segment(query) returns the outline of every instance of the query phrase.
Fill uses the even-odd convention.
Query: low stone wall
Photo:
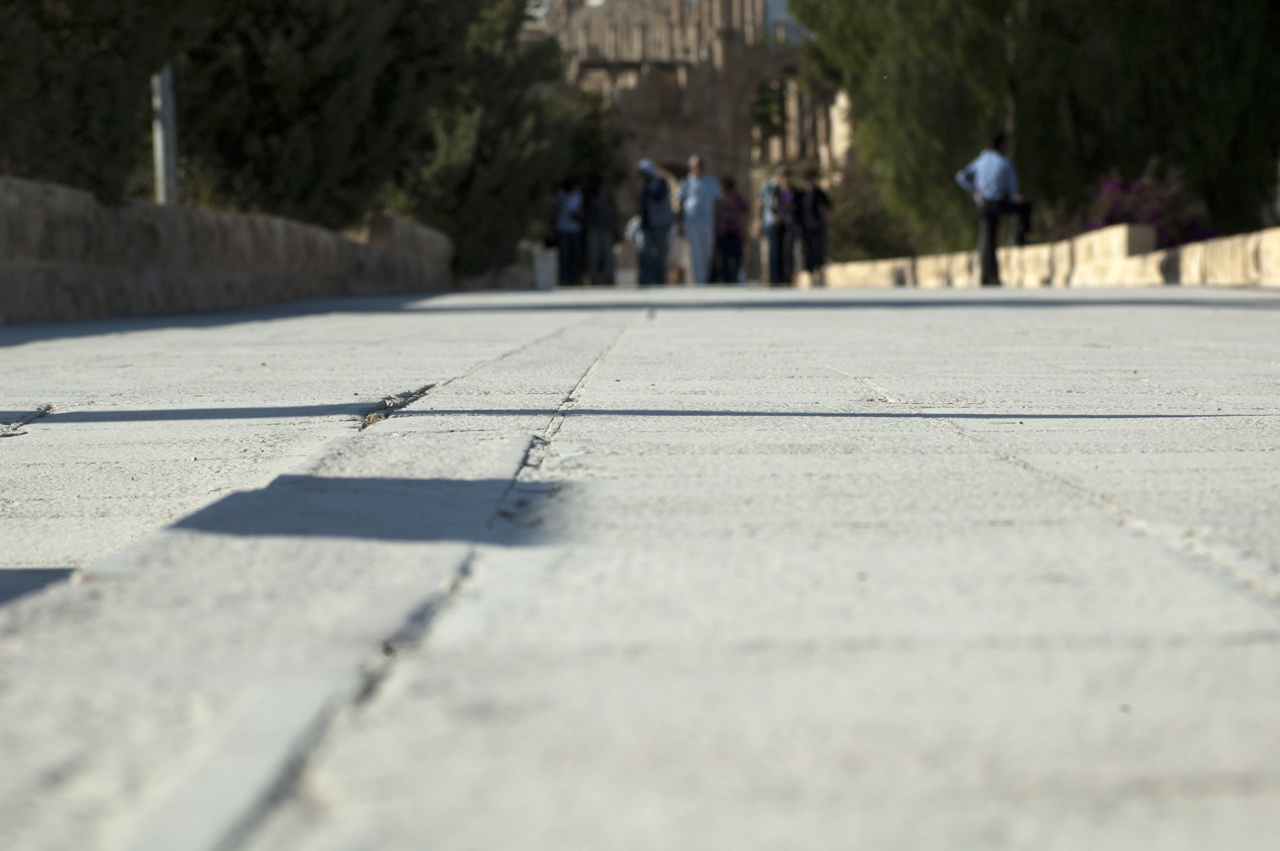
[[[1155,251],[1156,233],[1147,225],[1116,225],[1060,242],[998,250],[1002,282],[1007,287],[1095,287],[1187,285],[1192,286],[1280,286],[1280,228],[1188,244],[1175,249]],[[964,288],[980,285],[980,269],[976,251],[952,254],[833,264],[825,270],[828,288],[875,287]]]
[[[270,216],[236,214],[136,203],[116,208],[103,207],[88,193],[57,185],[0,177],[0,323],[74,320],[212,311],[322,297],[426,292],[450,288],[453,244],[442,234],[404,220],[376,219],[366,225],[364,244],[322,228]]]

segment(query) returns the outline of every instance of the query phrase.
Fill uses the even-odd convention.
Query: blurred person
[[[981,286],[1000,286],[1000,280],[996,247],[1000,218],[1005,215],[1015,215],[1018,221],[1010,244],[1025,245],[1030,228],[1031,206],[1020,193],[1016,169],[1006,155],[1008,136],[1001,132],[993,136],[990,146],[956,175],[956,182],[972,195],[979,210],[979,231],[978,246],[981,262]]]
[[[720,182],[715,176],[705,174],[704,164],[699,156],[695,155],[688,160],[689,173],[680,183],[679,192],[681,219],[684,234],[688,242],[690,282],[696,286],[705,285],[711,272],[712,254],[715,242],[716,214],[716,203],[723,193]]]
[[[665,284],[667,274],[667,257],[670,230],[675,218],[672,208],[670,188],[652,160],[645,158],[637,165],[641,176],[641,186],[638,205],[640,221],[636,241],[639,263],[639,285]]]
[[[617,208],[610,187],[600,174],[592,173],[586,180],[585,205],[583,221],[585,233],[586,263],[585,269],[588,286],[615,285],[616,281],[614,254],[614,246],[619,238],[619,224]]]
[[[757,195],[760,207],[760,248],[762,265],[761,274],[764,282],[772,282],[781,278],[781,271],[777,266],[778,254],[771,249],[775,219],[772,207],[773,198],[777,191],[779,175],[784,171],[784,167],[780,165],[775,167],[770,178],[760,189]]]
[[[802,190],[798,193],[797,220],[800,238],[803,246],[804,268],[811,276],[814,286],[820,287],[825,285],[824,270],[826,259],[831,202],[829,197],[818,183],[819,173],[817,169],[811,168],[805,172]]]
[[[771,267],[770,282],[771,286],[788,286],[794,282],[794,253],[797,234],[798,194],[791,184],[790,170],[784,167],[776,174],[777,186],[771,201],[774,222],[770,241]]]
[[[554,195],[554,228],[559,257],[559,284],[563,286],[581,285],[583,262],[583,231],[584,199],[576,178],[568,177]]]
[[[721,180],[723,194],[716,204],[716,251],[719,263],[716,278],[723,283],[741,283],[744,270],[744,250],[747,233],[747,220],[750,210],[748,202],[737,190],[735,177],[726,174]]]

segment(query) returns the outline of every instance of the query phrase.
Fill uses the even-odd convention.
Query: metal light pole
[[[177,179],[177,133],[173,69],[170,63],[152,78],[153,142],[155,177],[156,203],[163,205],[176,204],[178,192]]]

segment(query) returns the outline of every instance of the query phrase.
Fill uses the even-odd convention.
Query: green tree
[[[57,182],[94,191],[105,202],[121,201],[128,178],[146,152],[151,76],[241,4],[221,0],[0,0],[0,172]]]
[[[225,204],[341,228],[359,218],[406,160],[430,141],[429,111],[450,98],[452,90],[465,81],[463,43],[476,14],[472,0],[257,0],[186,55],[177,69],[182,145],[197,172],[210,183],[213,197]]]
[[[888,211],[910,231],[920,251],[966,247],[973,241],[973,213],[969,200],[954,188],[950,177],[999,129],[1015,131],[1017,161],[1025,193],[1044,206],[1077,210],[1113,169],[1136,177],[1154,156],[1182,171],[1192,192],[1206,200],[1216,227],[1227,232],[1257,227],[1280,152],[1280,102],[1270,95],[1280,81],[1280,65],[1269,59],[1270,46],[1280,34],[1280,8],[1267,0],[1173,0],[1160,6],[1080,0],[793,0],[792,9],[815,35],[813,65],[849,91],[855,110],[857,155],[872,174]]]
[[[570,172],[616,174],[619,136],[598,101],[561,83],[560,49],[554,40],[527,42],[520,37],[526,8],[523,0],[473,0],[479,13],[465,42],[465,79],[443,103],[430,110],[431,141],[401,169],[389,201],[393,208],[438,227],[454,237],[459,271],[474,274],[512,261],[518,241],[544,211],[553,186]]]

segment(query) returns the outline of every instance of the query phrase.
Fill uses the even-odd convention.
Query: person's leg
[[[811,232],[802,232],[801,237],[802,245],[803,267],[805,271],[811,274],[816,270],[816,234]]]
[[[600,271],[601,279],[599,283],[609,286],[616,286],[616,269],[614,234],[610,231],[599,231],[601,242],[601,249],[602,262]]]
[[[656,259],[656,241],[657,237],[654,231],[646,229],[643,233],[643,249],[638,251],[639,269],[639,284],[646,285],[651,285],[659,283]]]
[[[769,234],[769,283],[773,285],[780,285],[785,283],[784,273],[786,268],[785,256],[787,251],[786,240],[786,229],[780,225],[775,224]]]
[[[583,232],[572,235],[571,243],[572,249],[572,277],[571,284],[575,286],[580,286],[583,281],[583,276],[585,247],[584,242],[585,238]]]
[[[773,258],[775,254],[772,244],[772,228],[762,230],[759,242],[761,283],[768,284],[773,280],[774,276]]]
[[[744,263],[744,242],[741,236],[731,234],[725,238],[724,254],[725,258],[722,281],[726,283],[736,284],[740,282]]]
[[[661,284],[667,284],[668,264],[669,230],[665,229],[652,231],[654,251],[653,257],[655,276],[654,283]]]
[[[1000,286],[996,248],[997,235],[999,224],[1000,208],[999,204],[989,202],[983,204],[980,215],[978,251],[981,259],[981,286]]]
[[[776,285],[785,286],[794,285],[796,236],[790,227],[776,227],[781,233],[779,244],[779,254],[780,278]]]
[[[710,222],[686,223],[685,229],[689,244],[691,283],[697,286],[706,285],[710,271],[711,257],[711,248],[714,236],[714,224]]]
[[[560,285],[570,285],[573,280],[573,263],[574,235],[562,232],[557,234],[557,243],[559,258],[559,270],[558,281]]]
[[[595,266],[599,263],[598,249],[596,245],[595,230],[589,230],[586,233],[586,264],[584,267],[584,272],[586,276],[586,284],[590,285],[595,283]]]
[[[815,287],[825,287],[824,269],[826,260],[827,234],[825,230],[813,233],[808,236],[809,243],[806,254],[806,263]]]

